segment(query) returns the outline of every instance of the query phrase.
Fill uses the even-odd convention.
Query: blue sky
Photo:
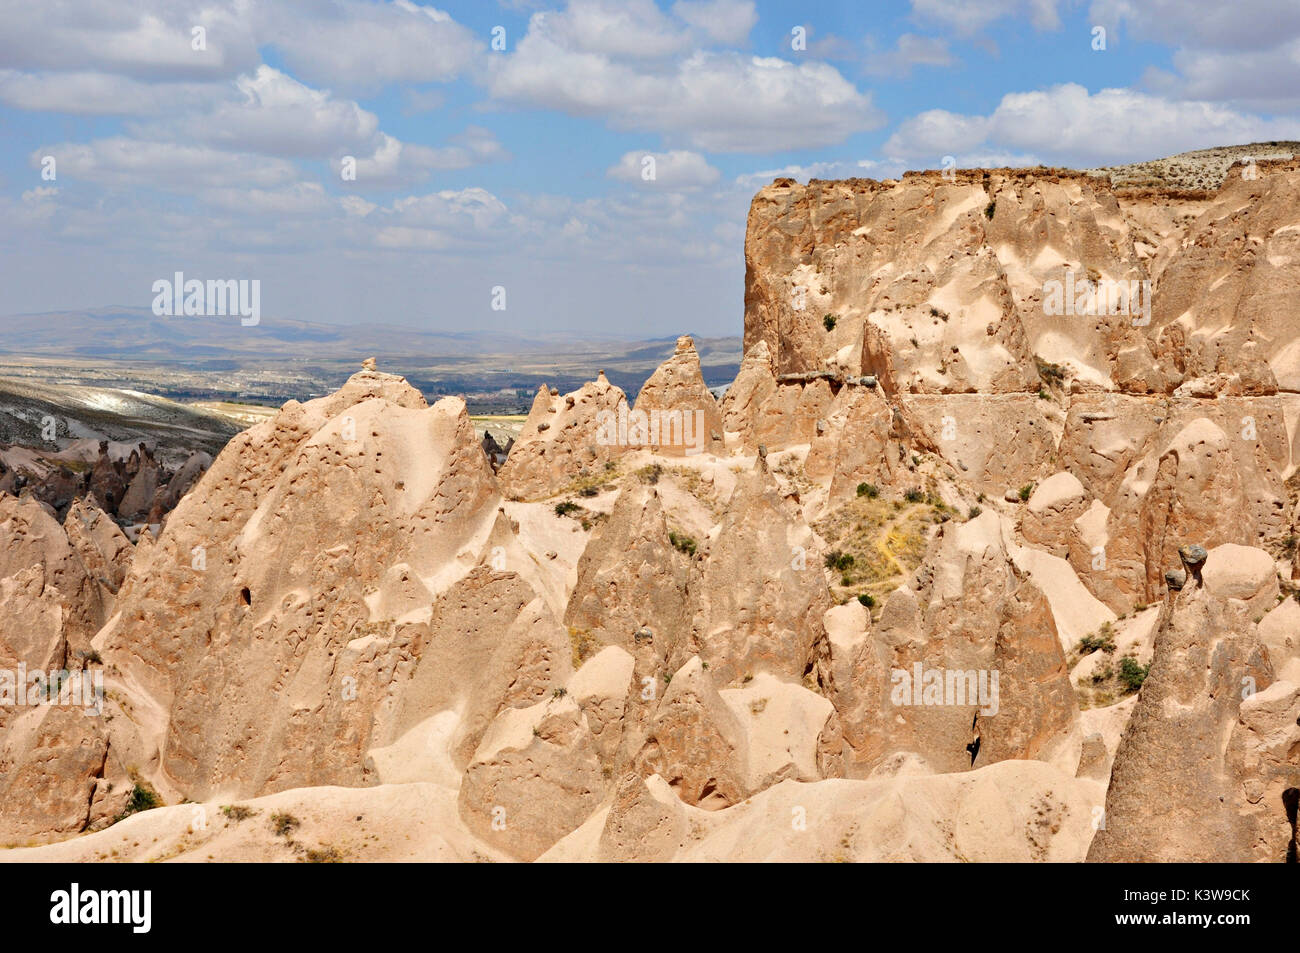
[[[260,279],[264,319],[408,324],[433,330],[584,331],[636,337],[741,333],[744,217],[753,192],[775,175],[885,178],[955,158],[961,166],[1056,164],[1089,167],[1238,142],[1300,137],[1300,5],[1288,0],[1243,0],[1232,5],[1168,0],[924,0],[811,4],[741,0],[573,0],[567,3],[263,2],[252,0],[75,0],[40,5],[2,0],[0,4],[0,274],[6,314],[151,303],[153,281],[179,270],[192,277]],[[490,308],[495,286],[507,289],[505,311]],[[655,157],[655,179],[641,176],[645,155]],[[356,180],[342,177],[346,156],[356,159]]]

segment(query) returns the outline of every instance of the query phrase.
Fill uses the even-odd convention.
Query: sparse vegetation
[[[856,492],[857,497],[866,497],[870,499],[876,499],[879,495],[879,488],[874,484],[862,482],[857,485]]]
[[[1062,387],[1066,377],[1066,372],[1064,368],[1057,364],[1047,361],[1036,355],[1035,362],[1040,378],[1050,387]]]
[[[318,848],[307,849],[303,857],[303,862],[312,863],[342,863],[345,855],[337,848],[331,845],[323,845]]]
[[[920,488],[912,488],[905,491],[904,498],[906,502],[914,504],[925,502],[925,494]]]
[[[996,200],[992,200],[985,209],[985,215],[988,220],[992,220],[994,216],[996,207]]]
[[[1027,502],[1032,494],[1035,485],[1031,483],[1021,487],[1018,492],[1018,496],[1021,502]]]
[[[561,517],[568,516],[582,511],[582,507],[569,499],[554,506],[555,515]]]
[[[113,823],[117,823],[133,814],[154,809],[163,806],[164,802],[157,792],[132,769],[130,773],[133,783],[132,789],[123,811],[115,817]]]
[[[687,535],[674,532],[670,532],[669,537],[671,545],[679,551],[689,556],[694,556],[697,548],[697,543],[695,539]]]
[[[568,632],[571,648],[572,665],[575,670],[581,667],[584,662],[599,650],[599,644],[589,631],[572,626],[568,626]]]
[[[663,472],[663,467],[657,463],[653,463],[642,467],[636,471],[636,476],[644,483],[651,485],[657,484]]]
[[[1099,651],[1109,654],[1113,654],[1117,647],[1114,640],[1112,623],[1106,622],[1095,633],[1083,636],[1080,641],[1078,648],[1081,655],[1087,655]]]
[[[857,598],[860,604],[869,609],[874,607],[876,605],[876,601],[875,597],[867,593],[861,593]]]
[[[825,555],[825,564],[827,568],[843,573],[854,565],[855,561],[855,557],[851,554],[833,550]]]
[[[832,314],[826,314],[823,318],[823,323],[826,330],[828,332],[832,331],[835,327],[837,323],[837,317]]]
[[[968,510],[968,518],[972,520],[978,518],[982,512],[982,507],[975,505]]]
[[[284,812],[277,812],[272,814],[270,819],[273,832],[277,836],[291,838],[292,832],[299,827],[301,822],[294,815]]]
[[[1130,693],[1138,691],[1143,684],[1149,671],[1149,666],[1143,666],[1134,658],[1125,656],[1120,662],[1118,677]]]
[[[223,815],[229,820],[238,823],[255,815],[260,812],[243,805],[225,805],[220,808]]]

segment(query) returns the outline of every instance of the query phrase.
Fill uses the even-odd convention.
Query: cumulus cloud
[[[759,19],[753,0],[679,0],[672,7],[673,13],[682,20],[699,30],[710,39],[719,43],[738,46],[746,43],[753,28]]]
[[[733,52],[699,51],[656,68],[616,60],[604,54],[574,50],[542,24],[540,29],[531,28],[514,54],[504,58],[490,76],[489,89],[499,101],[556,109],[572,114],[602,118],[615,128],[656,132],[682,139],[699,149],[726,152],[765,152],[795,148],[814,148],[842,141],[853,133],[881,126],[884,117],[870,99],[830,65],[817,61],[794,63],[777,58],[752,57]]]
[[[200,0],[146,0],[125,4],[102,0],[68,0],[64,2],[25,4],[20,12],[10,10],[4,17],[4,29],[0,33],[0,62],[20,70],[107,72],[154,80],[216,78],[252,68],[260,59],[250,23],[247,2],[207,3]],[[195,49],[193,27],[204,27],[203,49]]]
[[[360,189],[371,188],[389,189],[408,186],[422,180],[435,171],[457,170],[504,158],[506,153],[500,142],[490,130],[472,126],[450,140],[452,144],[440,148],[404,143],[384,133],[379,133],[379,141],[372,154],[365,156],[354,156],[356,178],[346,183]],[[342,160],[337,160],[332,164],[336,172],[342,172]]]
[[[112,137],[84,143],[66,143],[43,147],[30,154],[29,161],[32,168],[39,168],[43,157],[48,155],[56,158],[58,175],[118,187],[153,187],[171,189],[283,186],[298,178],[297,168],[286,160],[262,158],[251,154],[236,154],[202,145],[138,140],[127,137]]]
[[[24,72],[16,70],[0,70],[0,101],[17,108],[32,111],[46,111],[75,115],[153,115],[171,111],[204,108],[221,96],[218,86],[209,83],[171,82],[146,82],[115,74],[99,72]]]
[[[391,83],[446,82],[471,69],[484,56],[486,40],[456,21],[445,11],[403,0],[374,3],[367,0],[334,0],[273,7],[259,12],[259,38],[277,47],[290,71],[311,83],[342,89],[371,91]]]
[[[682,149],[668,152],[633,151],[624,154],[618,162],[607,170],[607,177],[649,188],[678,189],[694,189],[715,183],[720,178],[720,172],[709,164],[703,155]]]
[[[956,61],[949,49],[947,42],[943,38],[904,33],[899,36],[895,48],[876,52],[874,40],[868,40],[868,51],[863,63],[863,71],[872,75],[903,78],[909,77],[916,66],[945,67],[954,65]]]
[[[959,34],[970,36],[980,32],[996,21],[1010,17],[1027,17],[1035,28],[1041,30],[1054,30],[1060,28],[1059,0],[981,0],[977,4],[964,0],[912,0],[913,15],[918,20],[943,26]]]
[[[1300,103],[1300,90],[1294,80],[1300,73],[1300,5],[1259,0],[1244,0],[1229,6],[1200,7],[1170,0],[1149,0],[1140,4],[1126,0],[1096,0],[1090,8],[1090,18],[1102,25],[1121,43],[1124,37],[1179,46],[1172,56],[1173,71],[1149,67],[1143,78],[1144,87],[1169,97],[1218,102],[1267,111],[1294,110]]]
[[[934,109],[904,122],[884,145],[884,152],[892,157],[927,160],[933,168],[938,155],[1004,150],[1024,150],[1044,157],[1047,162],[1083,166],[1135,161],[1218,144],[1290,138],[1300,135],[1300,122],[1289,119],[1273,120],[1242,113],[1207,102],[1178,101],[1125,89],[1104,89],[1094,94],[1078,84],[1063,84],[1046,90],[1007,94],[988,116],[963,115]]]
[[[1137,39],[1208,50],[1244,52],[1270,50],[1283,43],[1300,38],[1300,4],[1270,0],[1238,0],[1231,4],[1190,4],[1182,0],[1094,0],[1089,11],[1089,19],[1110,29],[1123,28]]]
[[[262,65],[252,74],[239,77],[234,85],[239,98],[220,102],[210,113],[186,115],[163,126],[145,127],[145,134],[169,133],[174,137],[209,143],[231,149],[294,157],[318,157],[331,155],[367,144],[378,133],[379,117],[361,108],[355,101],[337,99],[328,92],[314,89],[267,65]]]

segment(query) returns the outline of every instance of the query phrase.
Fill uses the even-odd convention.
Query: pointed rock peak
[[[376,370],[376,361],[375,357],[370,357],[362,361],[362,367],[364,371],[373,372]]]
[[[683,335],[678,338],[676,342],[675,353],[680,354],[690,352],[695,352],[695,345],[692,337],[688,335]]]
[[[377,371],[370,368],[366,368],[353,374],[337,392],[324,399],[331,411],[337,412],[338,408],[350,406],[373,397],[380,397],[390,402],[404,407],[422,409],[428,406],[422,394],[401,376]]]

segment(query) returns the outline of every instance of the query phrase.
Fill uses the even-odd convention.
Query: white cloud
[[[85,143],[67,143],[39,148],[29,155],[30,166],[39,169],[43,155],[56,157],[58,175],[117,187],[155,187],[173,189],[236,187],[263,188],[286,185],[299,177],[295,166],[288,161],[227,152],[200,145],[145,141],[124,137],[113,137]]]
[[[905,33],[900,35],[893,50],[878,52],[869,49],[863,67],[864,72],[874,75],[907,78],[915,66],[946,67],[954,65],[956,61],[950,52],[947,42],[941,38]]]
[[[1270,0],[1235,0],[1230,4],[1196,4],[1177,0],[1094,0],[1088,14],[1092,21],[1112,29],[1123,26],[1137,38],[1167,45],[1178,45],[1203,49],[1241,52],[1270,50],[1283,43],[1300,38],[1300,4]],[[1242,69],[1254,69],[1253,65],[1241,64]]]
[[[323,213],[331,207],[332,203],[321,184],[312,182],[297,182],[280,190],[227,188],[205,190],[198,194],[202,200],[210,205],[243,215],[305,215]]]
[[[607,177],[649,188],[674,189],[693,189],[712,184],[720,178],[720,172],[708,164],[704,156],[694,152],[682,150],[657,153],[645,151],[635,151],[624,154],[619,161],[607,171]],[[647,170],[653,168],[653,179],[647,179]],[[646,162],[647,158],[653,159],[653,164]]]
[[[1088,166],[1141,160],[1207,146],[1300,137],[1300,121],[1287,119],[1271,120],[1205,102],[1177,101],[1124,89],[1105,89],[1093,94],[1078,84],[1064,84],[1040,91],[1007,94],[989,116],[965,116],[941,110],[928,111],[903,123],[884,145],[885,154],[899,158],[927,160],[933,168],[936,155],[987,150],[1028,150],[1053,163]]]
[[[831,65],[815,61],[793,63],[777,58],[747,57],[737,53],[700,51],[660,68],[617,62],[604,54],[576,51],[560,44],[550,32],[530,30],[515,53],[498,61],[488,85],[498,101],[562,110],[571,114],[600,117],[616,128],[656,132],[684,139],[699,149],[729,152],[766,152],[837,144],[856,132],[879,127],[884,119],[867,94],[860,92]]]
[[[74,115],[148,115],[183,109],[198,109],[220,97],[219,87],[209,83],[145,82],[111,73],[95,72],[23,72],[15,70],[0,70],[0,100],[19,109],[55,112]]]
[[[485,55],[486,41],[441,10],[403,0],[374,3],[363,0],[334,0],[328,3],[311,3],[301,10],[278,6],[262,11],[258,38],[279,48],[290,71],[311,83],[347,89],[372,90],[396,82],[417,83],[450,81],[470,69]]]
[[[378,132],[378,118],[352,101],[336,99],[327,91],[313,89],[267,65],[260,65],[254,74],[241,76],[234,83],[241,99],[221,102],[210,113],[186,116],[162,126],[142,127],[145,136],[169,133],[174,137],[217,145],[234,150],[252,151],[272,155],[302,157],[319,157],[333,155],[369,144]]]
[[[355,157],[356,179],[346,184],[359,188],[395,188],[409,185],[422,180],[434,171],[456,170],[503,158],[506,154],[498,139],[487,129],[472,126],[452,139],[452,146],[432,147],[405,143],[380,132],[378,144],[370,156]],[[341,161],[337,160],[332,164],[336,172],[342,169]]]
[[[547,36],[572,51],[630,58],[659,58],[683,51],[691,46],[691,38],[688,31],[665,16],[653,0],[573,0],[564,11],[539,13],[530,18],[529,33]]]
[[[673,14],[702,32],[710,39],[718,43],[740,46],[747,42],[751,31],[758,21],[758,15],[753,0],[679,0],[672,7]]]
[[[1060,29],[1059,0],[981,0],[975,3],[968,0],[912,0],[913,15],[919,20],[939,24],[959,34],[969,36],[980,32],[996,21],[1008,17],[1027,16],[1035,28],[1041,30]]]
[[[1157,93],[1176,98],[1220,102],[1268,112],[1291,111],[1300,106],[1300,91],[1295,80],[1300,74],[1300,5],[1269,0],[1247,0],[1229,5],[1204,7],[1166,0],[1149,0],[1140,4],[1122,0],[1096,0],[1090,10],[1091,19],[1110,30],[1110,44],[1122,43],[1126,37],[1180,47],[1172,54],[1173,71],[1149,67],[1142,84]]]
[[[4,15],[4,29],[0,33],[0,64],[23,70],[69,70],[87,72],[112,72],[140,78],[163,79],[195,79],[228,76],[258,63],[257,45],[249,26],[250,8],[246,2],[208,3],[197,0],[144,0],[127,4],[98,0],[67,0],[61,3],[23,4],[21,11],[11,10]],[[205,27],[205,49],[193,49],[193,26]]]

